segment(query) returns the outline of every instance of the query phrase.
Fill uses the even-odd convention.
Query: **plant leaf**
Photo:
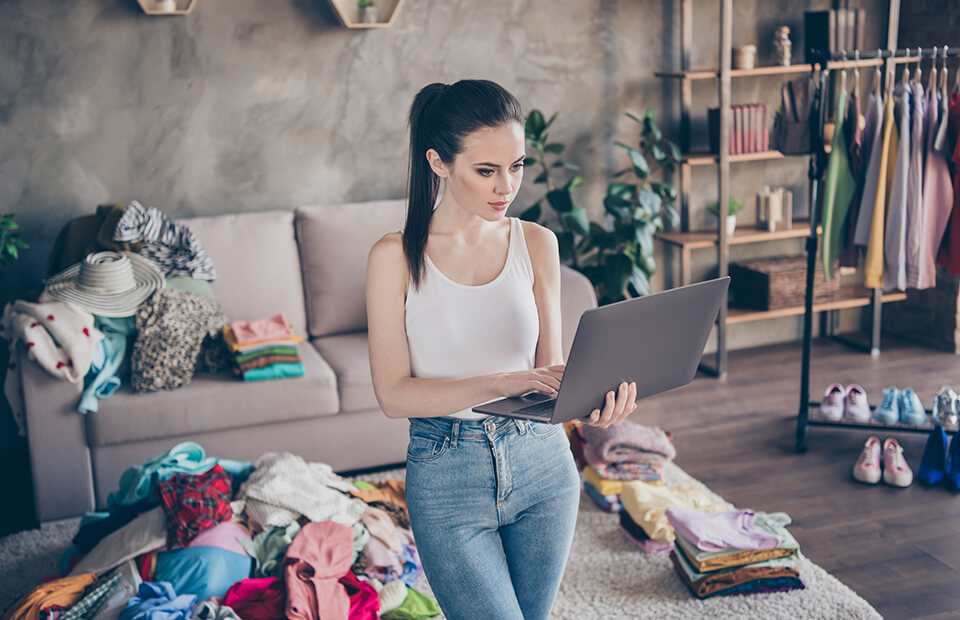
[[[4,219],[0,221],[0,227],[9,230],[15,230],[19,228],[16,222],[11,219]]]
[[[634,227],[634,238],[640,249],[641,255],[652,255],[654,250],[653,227],[643,222],[638,222]]]
[[[607,195],[616,197],[626,201],[629,203],[632,199],[635,185],[629,183],[613,182],[607,185]]]
[[[632,274],[634,266],[632,260],[626,255],[622,253],[617,253],[607,256],[604,266],[604,283],[606,295],[615,299],[622,299],[625,287]]]
[[[568,262],[574,257],[574,234],[569,231],[555,232],[558,240],[559,254],[561,261]]]
[[[644,155],[635,149],[627,145],[617,141],[615,144],[627,151],[631,159],[634,169],[634,171],[639,178],[646,179],[650,174],[650,169],[648,164]]]
[[[569,227],[576,233],[583,235],[587,235],[590,228],[590,222],[588,218],[586,210],[578,206],[574,206],[572,211],[563,215],[564,219]]]
[[[546,182],[548,178],[548,173],[545,171],[543,171],[535,178],[534,183],[538,184],[545,183],[547,183]]]
[[[650,294],[650,289],[648,276],[643,270],[638,267],[634,266],[629,281],[636,292],[638,296],[645,296]]]
[[[547,193],[546,197],[551,207],[559,213],[569,213],[575,208],[569,190],[566,188],[559,189],[553,190]]]
[[[568,182],[566,185],[566,188],[571,191],[579,187],[583,184],[583,180],[581,176],[575,174]]]
[[[553,123],[557,116],[557,113],[554,113],[550,118],[545,124],[544,126],[544,130],[550,127],[551,124]]]
[[[647,108],[644,120],[644,130],[650,134],[656,142],[662,140],[662,134],[660,129],[654,119],[654,112],[653,108]]]
[[[542,112],[537,109],[533,109],[528,115],[525,122],[525,135],[528,140],[537,141],[545,129],[545,124]]]
[[[15,259],[17,259],[19,255],[18,250],[16,246],[12,244],[8,244],[6,249],[8,254],[12,256]]]
[[[538,159],[532,157],[528,157],[524,159],[523,163],[524,167],[532,166],[538,163]]]
[[[637,123],[641,125],[643,125],[643,121],[633,114],[629,112],[625,112],[625,115]]]
[[[682,160],[682,156],[680,150],[678,146],[672,142],[667,142],[668,147],[671,153],[672,157],[674,161],[679,162]]]
[[[561,143],[549,143],[544,146],[544,151],[546,152],[553,153],[558,155],[562,153],[565,149],[565,145]]]
[[[662,201],[661,197],[655,192],[649,189],[644,188],[639,191],[638,196],[638,203],[644,211],[648,220],[656,216],[659,212],[661,207]]]
[[[519,216],[521,220],[536,222],[538,222],[540,218],[541,214],[541,207],[539,201],[527,209],[522,212]]]

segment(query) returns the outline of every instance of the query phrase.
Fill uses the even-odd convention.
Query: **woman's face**
[[[523,127],[518,122],[510,122],[498,127],[480,129],[468,135],[464,140],[462,152],[456,156],[452,165],[446,165],[437,157],[431,158],[431,154],[436,155],[435,151],[428,151],[428,157],[435,172],[446,180],[444,201],[450,198],[461,208],[488,221],[501,219],[520,188],[523,175],[523,161],[525,157],[525,139]]]

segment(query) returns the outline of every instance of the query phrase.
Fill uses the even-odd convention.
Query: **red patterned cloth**
[[[275,620],[285,618],[285,604],[286,592],[283,581],[273,577],[268,578],[250,578],[234,583],[225,595],[222,604],[233,609],[242,620]]]
[[[350,570],[339,579],[340,584],[345,587],[350,601],[348,620],[377,620],[379,616],[380,603],[377,591],[369,584],[358,579]]]
[[[232,517],[233,513],[230,504],[232,497],[231,479],[218,463],[209,471],[201,475],[185,474],[177,474],[166,481],[157,483],[155,489],[167,516],[167,545],[172,548],[185,546],[200,532]]]

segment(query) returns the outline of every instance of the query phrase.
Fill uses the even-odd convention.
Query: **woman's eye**
[[[522,162],[513,165],[512,169],[516,172],[517,172],[523,169],[524,165]]]
[[[478,169],[477,171],[481,176],[488,177],[493,174],[494,171],[491,169]]]

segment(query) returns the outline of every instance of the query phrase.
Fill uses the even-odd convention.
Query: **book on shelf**
[[[769,105],[760,103],[731,105],[731,122],[729,134],[729,154],[734,155],[755,153],[768,151],[770,147],[768,120],[769,112]],[[719,138],[719,108],[709,108],[708,113],[708,127],[710,152],[714,153],[718,152]]]
[[[852,57],[853,50],[862,49],[866,17],[864,9],[849,9],[839,8],[822,11],[806,11],[804,15],[804,56],[805,62],[812,63],[820,59],[813,51],[835,53],[845,52]]]

